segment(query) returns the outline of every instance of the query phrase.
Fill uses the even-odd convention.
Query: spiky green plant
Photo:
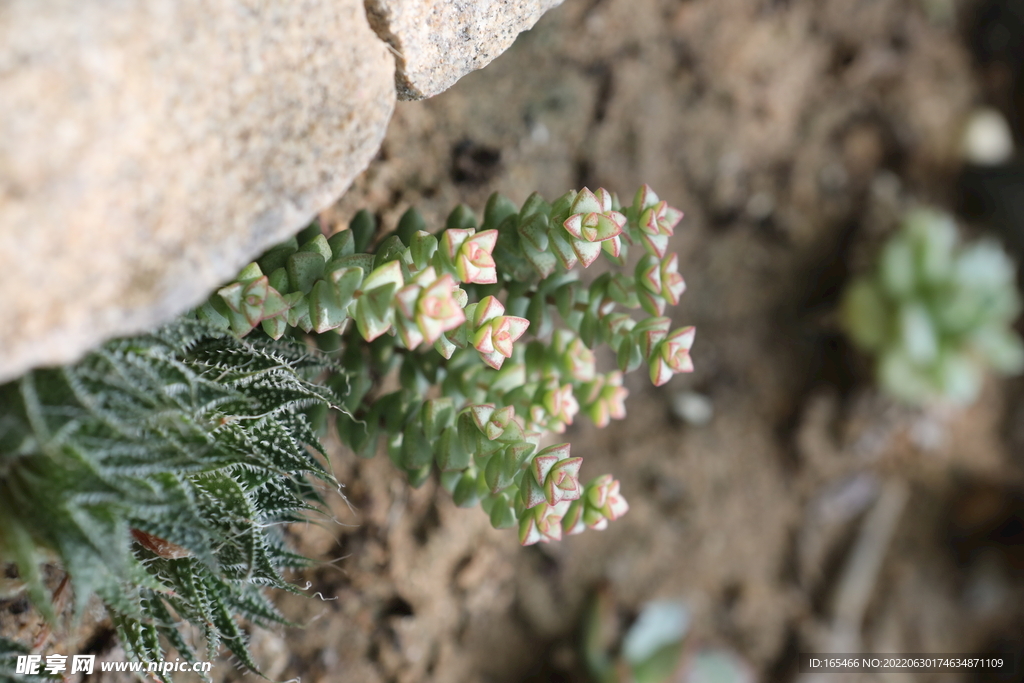
[[[29,674],[19,673],[17,663],[18,657],[30,654],[31,650],[26,644],[17,642],[0,636],[0,681],[7,683],[41,683],[41,681],[60,681],[59,677],[55,675],[49,675],[44,669],[37,674]]]
[[[962,404],[971,403],[978,394],[986,368],[1005,374],[1017,374],[1024,370],[1024,346],[1011,325],[1021,310],[1013,263],[998,244],[987,239],[959,247],[956,226],[950,216],[924,209],[908,213],[901,229],[884,244],[874,270],[856,279],[845,292],[841,309],[842,325],[857,345],[875,356],[877,380],[884,391],[912,405],[942,399]]]
[[[320,446],[306,413],[311,406],[341,404],[332,391],[314,380],[334,366],[296,342],[241,341],[196,319],[184,319],[149,334],[109,343],[76,365],[32,372],[0,389],[0,527],[0,557],[15,564],[33,603],[52,620],[55,615],[39,568],[54,560],[70,578],[77,613],[94,594],[103,600],[128,654],[138,660],[162,660],[161,635],[186,659],[195,660],[196,652],[177,626],[181,618],[198,628],[210,658],[222,643],[246,665],[255,669],[236,617],[267,624],[284,620],[259,589],[266,586],[291,590],[279,571],[306,563],[284,547],[280,526],[317,507],[319,499],[310,477],[331,483],[332,478],[307,448]]]

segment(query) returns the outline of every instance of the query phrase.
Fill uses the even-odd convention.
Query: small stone
[[[444,0],[366,0],[366,10],[371,25],[381,38],[389,43],[396,53],[398,65],[395,78],[399,99],[416,100],[433,96],[445,90],[469,72],[482,68],[507,49],[521,32],[532,28],[544,12],[560,4],[563,0],[484,0],[473,2],[452,2]]]
[[[714,414],[713,404],[710,398],[702,394],[689,391],[675,393],[671,400],[671,407],[674,415],[688,424],[695,426],[703,426],[709,424]]]
[[[975,165],[999,165],[1010,159],[1014,152],[1014,146],[1012,132],[1005,118],[997,109],[983,107],[974,110],[968,118],[963,135],[962,150],[965,160]]]

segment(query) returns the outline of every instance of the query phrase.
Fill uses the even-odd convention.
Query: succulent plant
[[[728,648],[700,642],[688,636],[691,629],[691,613],[684,601],[657,599],[640,606],[636,619],[627,627],[620,621],[621,613],[615,603],[615,597],[610,587],[604,585],[593,594],[585,614],[582,631],[581,653],[591,679],[596,683],[754,683],[753,667],[736,652]]]
[[[375,228],[368,213],[359,213],[348,227],[327,238],[315,229],[269,252],[211,298],[197,313],[213,324],[242,335],[262,324],[262,332],[278,338],[292,326],[340,336],[340,363],[355,390],[345,401],[349,413],[338,415],[339,434],[359,455],[372,456],[382,438],[393,461],[418,486],[438,467],[443,483],[460,506],[482,505],[496,527],[519,526],[522,543],[546,542],[588,528],[600,529],[629,509],[610,475],[597,477],[584,487],[578,480],[581,458],[569,456],[569,444],[559,445],[560,461],[543,470],[555,451],[539,449],[545,433],[562,433],[582,412],[601,427],[626,416],[623,374],[647,362],[654,385],[664,384],[676,373],[692,372],[693,327],[674,329],[664,313],[686,291],[675,254],[666,254],[668,238],[683,215],[644,185],[626,209],[607,190],[569,192],[550,204],[536,193],[518,208],[499,194],[490,198],[480,225],[470,209],[459,205],[434,235],[415,209],[404,214],[395,233],[382,240],[373,253],[365,252]],[[623,265],[630,245],[640,245],[645,252],[631,274],[613,269],[585,286],[571,269],[578,263],[589,268],[603,252],[614,267]],[[603,342],[616,352],[619,369],[604,374],[596,370],[594,349]],[[379,397],[368,393],[377,379],[397,368],[401,389]],[[256,291],[250,310],[245,309],[244,292]],[[439,387],[440,398],[426,398],[431,386]],[[586,491],[587,501],[573,504]]]
[[[907,215],[900,230],[884,244],[874,270],[854,280],[845,291],[841,306],[841,323],[855,345],[875,356],[876,377],[882,389],[896,398],[915,405],[940,399],[959,404],[971,403],[979,393],[986,368],[1006,375],[1019,374],[1024,368],[1024,344],[1011,327],[1021,308],[1013,263],[998,244],[988,239],[959,246],[956,224],[950,216],[922,208]]]

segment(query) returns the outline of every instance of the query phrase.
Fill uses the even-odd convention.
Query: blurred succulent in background
[[[642,606],[636,618],[623,633],[623,621],[609,588],[603,588],[594,593],[585,615],[582,633],[582,654],[587,671],[595,683],[753,683],[753,669],[737,653],[724,648],[690,644],[687,637],[691,626],[691,615],[684,602],[675,600],[654,600]]]
[[[987,368],[1009,376],[1024,371],[1024,345],[1011,326],[1022,308],[1015,281],[1015,266],[1000,246],[989,239],[959,246],[956,225],[950,216],[922,208],[907,215],[900,230],[884,244],[875,269],[851,282],[841,303],[841,324],[856,345],[875,356],[877,380],[883,390],[896,398],[915,405],[941,400],[967,405],[977,397]]]

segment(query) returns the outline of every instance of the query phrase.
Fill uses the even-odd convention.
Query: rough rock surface
[[[545,11],[560,4],[562,0],[424,0],[413,2],[406,0],[367,0],[366,5],[369,20],[375,31],[394,48],[397,58],[396,85],[400,99],[415,100],[433,96],[445,90],[469,72],[483,67],[507,49],[521,32],[530,29]]]
[[[0,317],[0,381],[31,366],[69,361],[104,338],[148,328],[200,301],[208,291],[269,245],[287,237],[341,194],[377,151],[395,103],[393,56],[368,26],[362,0],[209,0],[121,0],[115,3],[72,0],[4,0],[0,5]]]

